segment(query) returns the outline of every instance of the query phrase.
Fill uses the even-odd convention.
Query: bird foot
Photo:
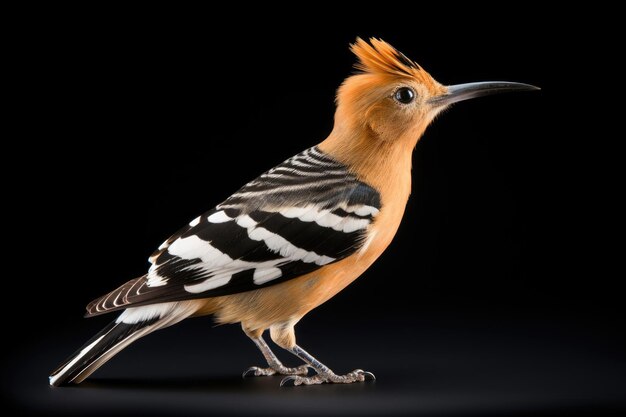
[[[357,382],[362,382],[368,380],[374,380],[376,379],[373,373],[361,370],[362,369],[357,369],[345,375],[337,375],[331,372],[332,373],[319,374],[309,377],[293,375],[285,378],[281,381],[280,386],[288,386],[311,385],[326,383],[334,383],[347,384]]]
[[[275,366],[264,368],[254,366],[249,368],[243,372],[242,377],[263,376],[269,376],[277,374],[282,375],[302,375],[306,376],[310,367],[309,365],[303,365],[293,368],[289,368],[282,365],[277,365],[279,366]]]

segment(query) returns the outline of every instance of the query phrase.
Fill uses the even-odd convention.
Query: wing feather
[[[245,186],[216,208],[195,219],[164,242],[150,257],[151,266],[148,274],[130,281],[108,294],[87,305],[88,315],[95,315],[128,307],[171,301],[211,297],[248,291],[279,283],[310,272],[351,255],[361,247],[366,236],[366,232],[381,207],[379,192],[352,175],[346,167],[314,147],[289,159]]]

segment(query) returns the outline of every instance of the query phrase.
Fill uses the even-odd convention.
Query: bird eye
[[[411,88],[405,87],[400,87],[394,94],[394,99],[400,103],[404,104],[408,104],[412,102],[413,101],[415,97],[415,93]]]

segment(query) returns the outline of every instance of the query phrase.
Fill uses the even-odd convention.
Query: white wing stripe
[[[180,238],[173,242],[168,248],[168,252],[173,255],[186,260],[199,259],[203,260],[203,266],[205,269],[225,266],[234,261],[231,257],[215,248],[208,242],[201,239],[195,235],[191,235],[184,238]]]
[[[328,209],[319,209],[315,206],[310,205],[305,207],[291,207],[278,209],[278,212],[285,217],[290,218],[296,218],[304,222],[314,222],[323,227],[328,227],[340,232],[349,233],[367,228],[372,221],[369,219],[362,219],[349,216],[343,217],[330,212]],[[371,214],[376,214],[378,210],[370,206],[360,206],[356,209],[353,205],[351,212],[357,215],[362,216]]]
[[[253,276],[253,280],[255,284],[260,285],[270,281],[281,276],[283,274],[279,268],[272,267],[274,268],[260,269],[256,269]]]
[[[167,279],[166,279],[162,277],[151,267],[151,273],[149,273],[148,278],[145,284],[149,287],[157,287],[162,286],[167,284]]]
[[[332,227],[336,230],[340,230],[346,233],[351,233],[355,231],[367,228],[371,221],[367,219],[355,219],[348,217],[343,223],[341,229],[337,229],[338,226]]]
[[[259,285],[282,276],[282,271],[277,267],[286,262],[283,258],[270,261],[258,263],[237,260],[233,261],[226,270],[219,274],[211,276],[198,283],[185,285],[184,287],[187,292],[194,293],[200,293],[221,287],[229,283],[233,275],[239,272],[247,270],[254,269],[253,278],[255,284]]]
[[[248,235],[250,239],[258,241],[263,241],[267,246],[271,250],[278,253],[282,256],[286,258],[286,261],[302,260],[308,263],[315,263],[320,266],[332,262],[336,259],[323,255],[319,255],[312,251],[307,251],[297,247],[278,234],[273,233],[262,227],[257,227],[257,223],[250,217],[246,215],[237,218],[237,224],[247,229]]]
[[[326,214],[322,215],[315,220],[318,225],[325,227],[329,227],[339,231],[342,230],[338,228],[339,223],[345,220],[346,218],[337,215],[329,212],[326,210]]]
[[[351,206],[346,208],[347,213],[348,212],[354,212],[356,215],[361,216],[366,216],[370,215],[375,216],[379,213],[379,209],[375,207],[366,205],[362,205],[360,206]]]
[[[255,227],[257,223],[249,216],[248,215],[245,215],[241,216],[236,219],[236,223],[240,226],[247,229]]]
[[[290,218],[299,218],[312,209],[310,205],[305,207],[293,207],[281,208],[279,212],[285,217]]]
[[[135,324],[143,321],[147,321],[152,319],[158,317],[159,319],[172,312],[179,304],[178,302],[167,302],[165,303],[161,303],[138,307],[127,308],[116,320],[117,323]]]
[[[212,214],[212,215],[208,216],[207,220],[211,223],[223,223],[228,221],[233,220],[232,218],[227,215],[226,215],[225,211],[222,210]]]

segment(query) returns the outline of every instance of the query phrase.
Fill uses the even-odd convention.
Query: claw
[[[288,376],[284,378],[283,378],[280,383],[280,387],[293,387],[297,385],[296,383],[297,377],[295,376]]]
[[[362,370],[363,369],[356,369],[351,372],[353,373],[362,376],[364,381],[375,380],[376,380],[376,378],[374,374],[370,372]]]
[[[366,381],[375,381],[376,379],[375,375],[373,373],[366,371],[361,371],[361,373],[364,377]]]
[[[256,376],[256,372],[259,368],[255,366],[252,366],[244,371],[242,375],[242,378],[244,378],[252,376]]]

